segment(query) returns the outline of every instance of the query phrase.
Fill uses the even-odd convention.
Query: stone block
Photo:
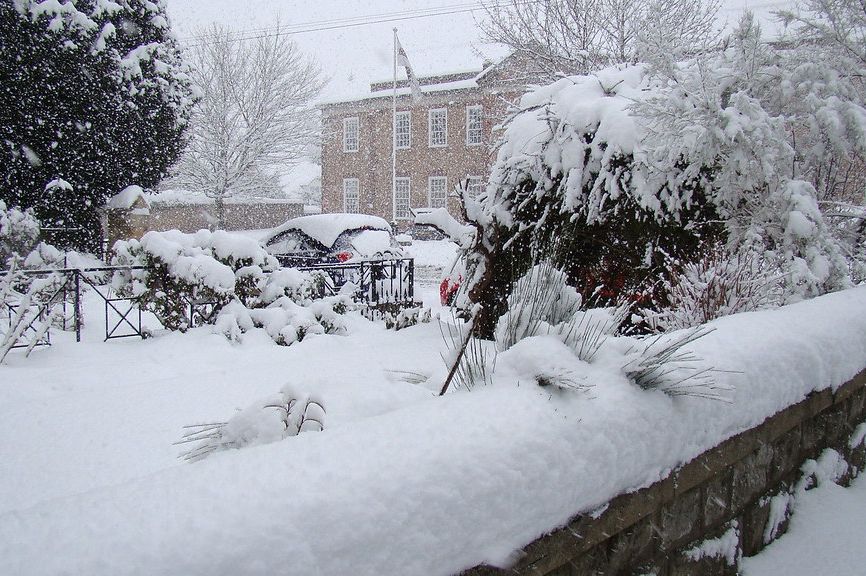
[[[801,462],[809,459],[813,459],[817,458],[823,448],[823,440],[820,435],[820,430],[815,421],[811,419],[804,421],[801,425],[800,458]]]
[[[866,389],[862,389],[850,397],[850,400],[848,416],[848,421],[851,426],[855,427],[866,420]]]
[[[779,412],[765,421],[760,427],[760,432],[763,438],[767,442],[772,442],[796,427],[804,420],[811,416],[811,405],[809,398],[789,407]]]
[[[577,549],[581,542],[566,529],[560,529],[533,542],[524,549],[524,555],[512,569],[512,573],[531,575],[544,575],[566,564],[581,552]]]
[[[672,551],[684,543],[696,539],[703,529],[703,506],[700,489],[696,488],[681,495],[672,502],[662,508],[660,512],[660,543],[662,551]]]
[[[758,553],[764,546],[764,533],[769,520],[770,509],[769,502],[769,498],[763,498],[747,507],[743,512],[740,518],[739,526],[740,532],[740,544],[744,556],[751,556]]]
[[[717,474],[701,487],[703,506],[703,524],[705,529],[713,529],[730,520],[730,509],[733,475],[732,469],[727,469]]]
[[[838,388],[834,394],[837,402],[851,395],[863,391],[864,387],[866,387],[866,370],[863,370],[853,378]]]
[[[703,456],[699,456],[682,466],[673,473],[674,485],[673,483],[675,497],[680,494],[688,491],[708,481],[717,471],[710,466],[711,463]]]
[[[574,576],[598,576],[607,575],[607,557],[604,550],[598,548],[594,548],[569,563],[569,568]]]
[[[818,443],[822,449],[831,447],[836,449],[840,449],[847,444],[848,440],[853,429],[849,428],[847,420],[847,407],[844,401],[816,415],[813,421],[816,428],[816,434],[818,438]]]
[[[608,540],[606,553],[608,574],[628,573],[630,568],[646,561],[659,549],[659,542],[653,517],[646,517],[626,530],[619,533]]]
[[[866,467],[866,446],[861,445],[853,449],[849,449],[846,455],[846,459],[848,462],[853,474],[856,475],[863,472]]]
[[[731,505],[731,514],[737,514],[743,511],[746,506],[765,492],[767,483],[767,472],[772,459],[772,451],[769,446],[765,444],[734,465],[733,470]]]
[[[754,430],[749,430],[728,439],[717,447],[706,452],[700,457],[707,469],[715,473],[722,471],[744,458],[750,453],[756,449],[759,436]]]
[[[824,390],[813,392],[807,397],[808,403],[809,413],[814,416],[822,412],[834,404],[834,393],[829,389],[824,389]]]
[[[773,455],[768,475],[768,483],[770,487],[776,486],[789,476],[793,472],[798,471],[803,461],[801,454],[801,426],[798,425],[776,439],[773,443]]]

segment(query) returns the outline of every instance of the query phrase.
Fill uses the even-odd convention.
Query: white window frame
[[[471,105],[466,107],[466,146],[478,146],[483,144],[483,105]],[[473,119],[473,113],[478,113],[476,118]]]
[[[394,220],[406,220],[412,218],[411,209],[411,177],[396,177],[394,184]],[[402,188],[405,183],[405,191]],[[400,197],[405,194],[404,198]],[[405,212],[401,209],[405,208]]]
[[[447,108],[438,108],[428,110],[428,146],[431,148],[439,148],[448,146],[448,125]],[[437,129],[435,134],[443,136],[442,137],[440,142],[438,137],[434,141],[434,117],[439,116],[441,113],[442,123],[441,130]]]
[[[484,191],[484,187],[483,178],[480,176],[468,176],[468,180],[466,192],[466,196],[471,199],[475,199]]]
[[[395,146],[396,149],[411,149],[411,111],[398,111],[395,116],[395,124],[394,128]],[[400,131],[401,121],[405,117],[405,132]]]
[[[343,212],[348,213],[360,213],[360,183],[358,178],[343,178]],[[354,206],[350,205],[354,202]]]
[[[343,119],[343,151],[347,153],[359,152],[360,136],[360,126],[359,117],[348,117]]]
[[[431,208],[447,208],[447,201],[448,195],[447,180],[447,176],[430,176],[428,179],[428,206]],[[436,197],[434,198],[434,192],[436,193]],[[434,199],[437,201],[434,203]],[[434,191],[434,186],[436,187]]]

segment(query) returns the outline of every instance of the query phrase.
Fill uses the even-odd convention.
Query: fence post
[[[76,336],[76,342],[81,342],[81,311],[80,292],[81,294],[80,285],[80,272],[76,270],[74,271],[75,283],[75,302],[74,313]]]

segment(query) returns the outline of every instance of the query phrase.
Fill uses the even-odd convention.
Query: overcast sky
[[[264,28],[272,28],[278,21],[285,25],[312,27],[342,26],[352,19],[372,20],[414,15],[407,12],[450,6],[451,14],[298,33],[291,36],[304,51],[316,58],[330,81],[323,95],[324,100],[358,97],[369,91],[369,82],[389,79],[392,75],[392,28],[397,27],[401,42],[416,73],[421,76],[480,68],[485,58],[496,59],[506,54],[504,48],[481,43],[475,19],[481,12],[460,11],[477,4],[477,0],[323,0],[315,2],[308,0],[167,0],[169,12],[176,32],[183,40],[189,40],[200,29],[216,23],[238,31],[249,31],[251,35]],[[769,22],[771,10],[792,5],[790,0],[760,2],[741,0],[723,0],[722,18],[734,23],[744,8],[749,7],[763,20]]]

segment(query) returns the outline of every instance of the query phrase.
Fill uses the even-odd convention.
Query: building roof
[[[524,84],[525,79],[520,75],[515,76],[511,74],[494,74],[513,67],[519,62],[512,56],[508,56],[495,63],[489,63],[481,70],[470,70],[437,74],[418,78],[423,93],[438,93],[471,89],[477,89],[486,85],[503,85]],[[327,101],[320,104],[320,108],[349,104],[392,97],[394,90],[394,81],[390,80],[371,82],[371,93],[359,95],[355,98],[344,99],[337,101]],[[397,79],[396,95],[399,99],[411,96],[411,90],[406,79]]]

